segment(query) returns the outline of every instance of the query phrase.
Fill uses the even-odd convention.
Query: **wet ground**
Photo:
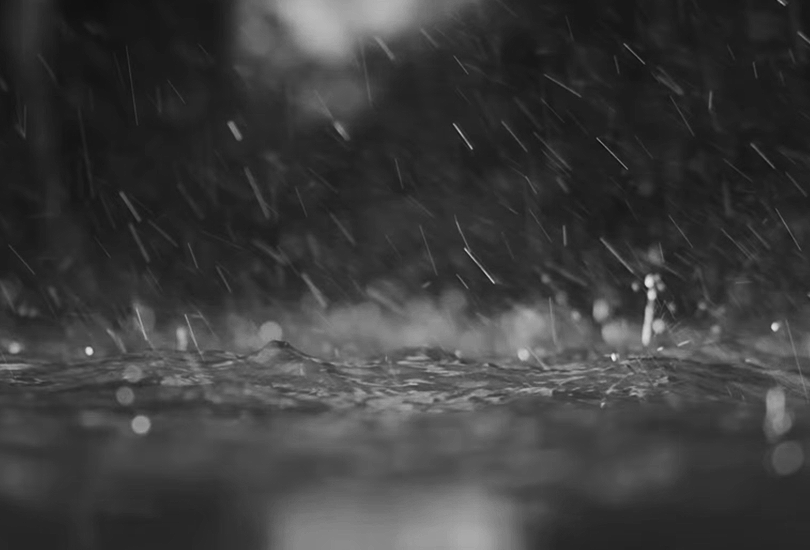
[[[467,361],[438,349],[412,349],[362,362],[327,363],[281,343],[274,343],[253,354],[154,352],[67,364],[17,358],[0,362],[0,537],[5,548],[278,548],[283,549],[348,548],[722,548],[805,547],[810,524],[806,521],[810,479],[806,458],[810,443],[802,360],[716,349],[681,350],[621,357],[582,352],[536,361]]]

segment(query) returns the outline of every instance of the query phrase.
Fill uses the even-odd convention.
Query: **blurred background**
[[[178,322],[210,346],[252,349],[270,337],[286,337],[308,350],[326,354],[426,344],[460,348],[476,354],[509,353],[525,345],[552,350],[604,341],[619,347],[641,345],[642,325],[654,319],[657,338],[676,343],[697,335],[769,330],[774,320],[790,319],[799,328],[806,315],[810,221],[807,193],[807,11],[800,2],[639,0],[385,0],[3,0],[0,161],[0,279],[2,283],[0,341],[50,340],[115,349],[174,342]]]

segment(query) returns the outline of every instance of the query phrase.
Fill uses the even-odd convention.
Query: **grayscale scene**
[[[810,543],[810,4],[799,0],[0,0],[0,550],[346,550],[803,549]]]

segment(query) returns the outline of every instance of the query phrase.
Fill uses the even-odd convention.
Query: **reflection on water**
[[[201,354],[155,354],[70,365],[5,363],[0,408],[0,548],[152,550],[453,549],[486,550],[614,548],[798,548],[795,540],[810,541],[807,408],[798,392],[774,385],[774,371],[691,362],[567,363],[560,368],[466,364],[453,357],[410,352],[403,358],[358,367],[319,362],[281,344],[265,348],[251,363],[220,352],[204,362]],[[634,397],[614,390],[628,379],[672,378],[660,391]],[[463,408],[432,407],[460,401]],[[354,399],[362,387],[372,398]],[[554,392],[523,392],[553,386]]]
[[[207,417],[198,411],[154,412],[148,430],[134,429],[131,415],[111,411],[77,414],[68,410],[6,409],[0,412],[0,548],[172,549],[217,550],[391,549],[396,550],[447,549],[488,550],[611,548],[800,548],[793,541],[810,539],[807,421],[803,410],[791,409],[788,430],[776,395],[763,407],[722,406],[677,410],[647,406],[607,409],[553,405],[440,415],[283,415],[263,419]]]
[[[416,550],[428,549],[445,550],[518,550],[524,547],[519,538],[520,533],[517,510],[509,501],[473,487],[440,487],[393,490],[326,489],[299,494],[278,503],[270,513],[269,532],[270,548],[289,550],[308,550],[318,548],[329,548],[335,550],[361,550],[365,549]]]

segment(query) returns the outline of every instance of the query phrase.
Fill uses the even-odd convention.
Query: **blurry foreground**
[[[341,549],[451,550],[621,548],[803,548],[808,532],[805,504],[810,488],[807,463],[807,426],[799,422],[787,438],[767,439],[762,425],[769,420],[761,407],[719,405],[690,411],[645,407],[643,416],[637,409],[607,411],[576,407],[515,407],[510,410],[404,418],[387,416],[273,416],[262,421],[207,419],[181,414],[129,417],[87,412],[58,416],[45,410],[4,410],[0,459],[0,540],[6,548],[164,549],[294,550]]]

